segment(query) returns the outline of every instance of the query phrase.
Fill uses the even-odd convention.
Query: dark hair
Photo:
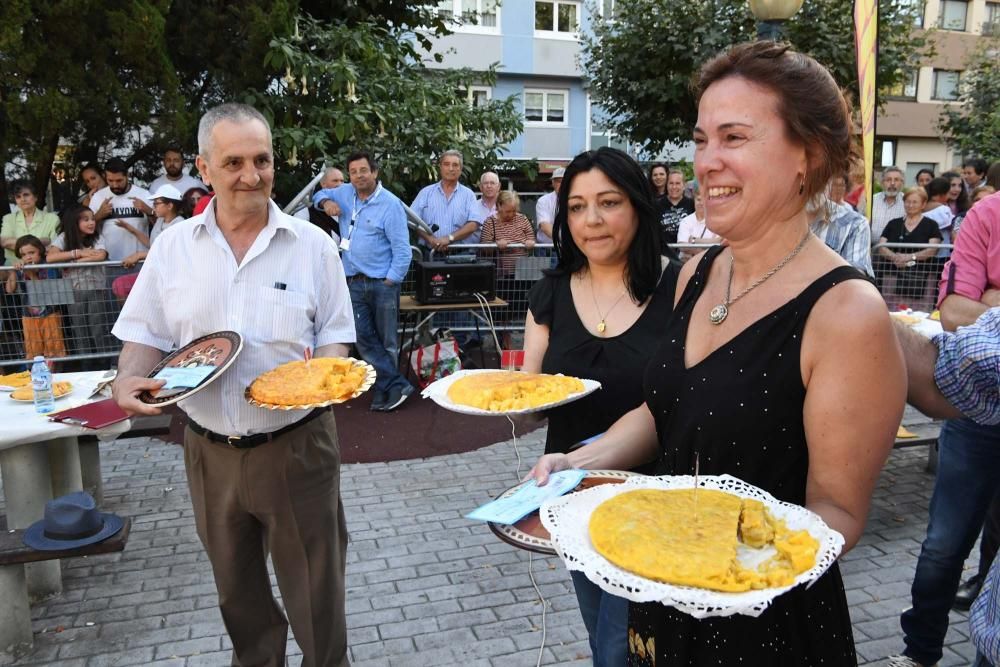
[[[666,174],[669,178],[670,169],[665,163],[661,162],[656,162],[649,167],[648,176],[648,180],[653,192],[654,196],[659,196],[658,190],[654,184],[652,179],[653,171],[658,168],[663,168]]]
[[[64,250],[73,250],[93,247],[101,232],[101,222],[97,223],[94,234],[86,236],[82,235],[79,229],[79,220],[84,213],[92,213],[90,208],[80,205],[76,205],[64,211],[60,217],[60,223],[57,231],[64,234]]]
[[[21,180],[14,183],[11,189],[11,193],[16,196],[25,190],[30,191],[37,198],[37,191],[33,183],[27,180]]]
[[[853,138],[849,104],[829,71],[810,56],[791,50],[789,45],[766,40],[739,44],[720,54],[701,67],[693,87],[698,102],[711,85],[726,78],[739,77],[773,92],[778,98],[778,114],[783,119],[788,140],[805,148],[809,164],[804,179],[803,194],[806,200],[823,191],[834,173],[848,172],[857,151]]]
[[[111,158],[105,165],[105,173],[128,174],[128,168],[124,160],[120,158]]]
[[[998,191],[1000,191],[1000,161],[996,161],[991,165],[987,171],[986,178],[987,185],[990,185]]]
[[[935,178],[934,170],[927,168],[922,168],[916,172],[915,178],[915,182],[918,181],[921,174],[926,173],[930,175],[931,179]]]
[[[971,167],[978,174],[985,174],[987,171],[989,166],[986,160],[982,158],[968,158],[962,162],[962,167]]]
[[[163,153],[164,157],[168,152],[172,152],[176,153],[181,156],[182,160],[184,159],[184,154],[182,150],[179,146],[175,145],[169,145],[164,148]]]
[[[950,178],[943,175],[933,178],[925,187],[925,189],[929,199],[946,194],[949,192],[951,186],[950,183]]]
[[[41,260],[44,264],[46,255],[46,249],[39,238],[33,235],[27,234],[16,239],[14,250],[15,255],[20,259],[21,253],[21,249],[26,246],[33,246],[41,253]]]
[[[568,227],[568,199],[574,179],[582,173],[597,169],[625,192],[638,217],[638,224],[636,234],[628,250],[625,276],[630,298],[641,304],[654,292],[662,271],[661,260],[661,236],[660,216],[653,202],[653,193],[648,179],[637,162],[620,150],[608,147],[602,147],[596,150],[584,152],[576,156],[566,168],[562,185],[559,191],[557,209],[553,227],[553,242],[557,251],[558,263],[551,273],[555,275],[573,274],[587,266],[588,260],[574,241]]]
[[[957,179],[963,184],[956,199],[956,208],[958,213],[965,213],[971,206],[971,202],[965,186],[964,180],[959,172],[949,171],[941,175],[942,178],[948,179],[949,183],[949,191],[950,189],[950,180]]]
[[[379,168],[377,163],[368,151],[358,150],[351,153],[346,159],[345,164],[349,171],[349,166],[352,162],[363,159],[366,160],[371,171],[376,172]]]

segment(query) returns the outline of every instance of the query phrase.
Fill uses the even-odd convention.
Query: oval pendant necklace
[[[622,293],[606,313],[602,314],[596,298],[596,294],[592,277],[590,278],[592,298],[598,315],[600,319],[596,327],[597,333],[602,334],[607,330],[606,318],[610,315],[612,310],[621,302],[627,292],[627,289],[623,289]]]
[[[800,252],[811,235],[811,231],[807,229],[806,233],[796,247],[783,259],[763,276],[742,291],[734,297],[730,298],[731,289],[734,275],[734,259],[731,253],[728,282],[724,301],[716,305],[710,310],[709,319],[712,324],[719,325],[728,317],[729,306],[774,275],[789,262]]]

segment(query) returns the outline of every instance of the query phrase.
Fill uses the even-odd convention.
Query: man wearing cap
[[[233,330],[242,335],[243,351],[215,381],[179,403],[189,420],[184,439],[185,461],[197,531],[212,564],[224,623],[233,643],[233,665],[284,665],[288,623],[302,651],[304,667],[348,666],[344,595],[347,530],[340,494],[340,457],[334,419],[329,409],[272,411],[250,405],[242,396],[255,377],[284,363],[301,359],[307,349],[315,349],[315,356],[345,356],[356,335],[342,263],[332,239],[315,226],[282,213],[270,198],[275,173],[270,129],[262,114],[247,105],[225,104],[208,111],[199,122],[197,168],[217,193],[205,213],[180,223],[156,240],[113,332],[124,343],[113,393],[119,405],[130,414],[155,414],[160,411],[138,400],[140,392],[161,388],[164,382],[145,378],[166,353],[214,331]],[[269,553],[286,608],[281,608],[272,595],[267,565]]]
[[[558,205],[558,197],[565,170],[564,168],[560,167],[553,172],[551,179],[553,191],[540,197],[536,203],[537,241],[543,243],[552,243],[553,227]]]

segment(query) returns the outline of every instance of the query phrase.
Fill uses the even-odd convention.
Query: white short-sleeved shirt
[[[148,191],[133,184],[125,195],[115,195],[107,186],[93,195],[89,207],[96,213],[106,199],[111,199],[113,212],[101,223],[101,232],[109,257],[109,261],[120,261],[140,250],[145,250],[145,246],[129,231],[115,224],[117,219],[121,219],[145,234],[149,232],[149,224],[146,215],[136,208],[133,198],[138,198],[151,207],[153,202]]]
[[[170,179],[166,174],[161,175],[152,182],[148,189],[150,193],[156,193],[162,185],[169,185],[175,187],[182,196],[190,189],[196,187],[201,188],[207,191],[208,189],[201,180],[184,172],[178,179],[174,180]]]
[[[302,359],[306,347],[316,348],[333,343],[351,344],[355,339],[354,317],[337,246],[319,228],[283,213],[271,202],[268,221],[239,266],[215,219],[215,206],[209,206],[203,214],[173,225],[150,249],[143,269],[112,331],[117,338],[170,352],[203,335],[222,330],[233,330],[243,335],[244,349],[231,368],[206,389],[179,404],[189,417],[204,427],[221,434],[239,436],[276,430],[303,418],[305,411],[270,411],[247,404],[243,392],[258,375],[286,362]]]
[[[540,225],[543,223],[553,224],[556,216],[558,205],[558,193],[554,191],[546,194],[539,198],[536,203],[536,221],[538,225],[537,240],[543,243],[553,243],[552,239],[542,231]]]

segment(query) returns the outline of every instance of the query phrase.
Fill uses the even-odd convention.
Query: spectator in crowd
[[[807,211],[812,221],[810,228],[816,236],[848,263],[869,276],[874,276],[871,260],[870,226],[867,218],[845,203],[838,204],[823,194],[819,194],[807,204]],[[846,191],[847,177],[843,175],[835,175],[830,182],[829,191],[834,192]],[[838,187],[838,181],[844,185]]]
[[[311,200],[307,205],[295,213],[295,217],[308,220],[332,237],[337,244],[340,240],[339,216],[331,216],[321,209],[313,206]],[[339,168],[329,167],[324,172],[313,195],[322,190],[334,189],[344,184],[345,180],[343,173]]]
[[[963,178],[958,172],[950,171],[942,174],[942,178],[948,179],[949,183],[949,187],[947,204],[953,215],[964,214],[970,206],[969,192],[966,191]]]
[[[694,197],[695,211],[684,218],[680,223],[678,230],[678,242],[684,244],[696,244],[708,246],[721,242],[721,238],[710,231],[707,227],[707,222],[705,218],[704,201],[699,184],[695,181],[693,193]],[[679,249],[679,258],[685,261],[703,249]]]
[[[376,380],[371,410],[388,412],[396,409],[413,394],[414,388],[398,369],[398,319],[401,284],[406,275],[411,258],[406,214],[401,201],[380,184],[378,165],[369,153],[357,150],[348,157],[347,162],[350,184],[322,190],[314,195],[313,202],[331,216],[339,215],[348,225],[341,238],[340,247],[354,314],[357,347],[362,357],[376,369]]]
[[[66,171],[64,167],[60,165],[54,165],[49,182],[49,189],[51,193],[51,201],[52,207],[57,214],[67,208],[71,203],[76,204],[72,186],[66,177]]]
[[[937,177],[931,181],[926,188],[928,200],[924,208],[924,215],[934,221],[940,229],[943,244],[951,244],[951,228],[954,217],[952,205],[954,203],[953,194],[956,190],[964,196],[961,187],[960,178],[953,173],[946,172],[941,177]],[[940,249],[936,256],[937,269],[941,268],[950,253],[950,249]]]
[[[463,167],[463,159],[460,151],[448,150],[442,153],[439,160],[440,181],[422,188],[411,205],[412,210],[435,232],[429,233],[420,229],[419,234],[428,247],[439,252],[445,252],[452,243],[478,244],[482,222],[481,209],[472,190],[459,182]]]
[[[24,335],[25,359],[32,359],[40,354],[48,359],[67,356],[62,330],[62,318],[57,309],[51,306],[28,304],[23,305],[22,328]],[[23,285],[21,291],[27,291],[25,284],[30,281],[39,281],[58,278],[60,274],[55,269],[34,268],[45,264],[46,258],[46,249],[41,240],[32,235],[25,235],[18,239],[14,247],[19,261],[13,265],[18,270],[8,272],[5,287],[6,294],[14,294],[18,289],[18,281]]]
[[[42,210],[37,207],[38,200],[35,188],[30,182],[21,181],[14,184],[12,190],[17,210],[4,216],[0,228],[0,243],[4,250],[6,265],[13,265],[17,260],[15,249],[17,239],[28,234],[35,236],[44,244],[50,243],[59,225],[59,218],[53,213]]]
[[[181,214],[183,206],[182,196],[174,186],[167,184],[162,186],[152,195],[153,201],[153,209],[157,218],[148,236],[143,235],[139,237],[145,248],[134,253],[123,260],[122,265],[126,268],[132,268],[147,257],[149,249],[160,234],[185,219]],[[138,274],[132,273],[115,278],[112,283],[112,291],[120,301],[125,301],[136,281]]]
[[[962,164],[962,171],[961,176],[966,193],[970,193],[976,188],[986,184],[986,177],[989,165],[983,158],[967,158]]]
[[[926,188],[927,184],[935,177],[934,170],[927,168],[922,168],[916,173],[915,182],[915,186]]]
[[[533,286],[528,296],[529,310],[526,321],[524,370],[530,372],[561,373],[600,380],[603,391],[547,412],[546,454],[565,454],[610,428],[619,418],[643,404],[642,377],[652,349],[662,340],[673,306],[678,268],[660,255],[660,212],[654,203],[651,185],[636,162],[619,150],[605,147],[577,155],[566,170],[556,222],[559,264]],[[603,591],[580,572],[570,572],[588,635],[595,667],[617,667],[625,664],[628,652],[628,601]],[[640,460],[630,467],[639,467],[648,462]]]
[[[649,357],[643,382],[645,402],[621,418],[599,439],[570,453],[545,454],[530,474],[543,485],[552,471],[570,468],[625,469],[656,458],[658,474],[692,474],[697,451],[702,475],[733,474],[786,502],[808,507],[844,537],[847,554],[862,537],[874,485],[892,445],[905,402],[906,372],[883,299],[868,279],[812,236],[805,202],[825,189],[833,174],[849,168],[853,131],[849,107],[832,75],[813,59],[779,43],[763,40],[739,44],[704,64],[694,85],[699,113],[694,131],[695,173],[706,197],[706,213],[713,231],[727,239],[686,264],[678,277],[676,309],[656,338],[662,342]],[[653,649],[653,657],[632,654],[629,662],[659,665],[857,665],[849,606],[836,562],[815,582],[778,596],[758,617],[739,616],[699,619],[657,602],[629,604],[629,636]],[[844,313],[851,313],[851,326],[844,326]]]
[[[63,276],[69,280],[73,291],[73,302],[67,306],[72,334],[69,340],[75,354],[84,354],[110,351],[114,349],[113,340],[110,335],[111,321],[104,267],[99,267],[63,269]],[[53,263],[93,263],[108,260],[108,254],[94,213],[88,208],[81,205],[65,211],[61,217],[58,235],[54,238],[47,250],[47,261]]]
[[[99,164],[95,163],[89,163],[80,170],[81,193],[78,197],[78,203],[89,207],[93,195],[107,186],[102,170]]]
[[[661,212],[665,210],[667,197],[667,186],[669,167],[665,164],[661,162],[656,162],[649,168],[648,177],[649,182],[652,188],[654,203]]]
[[[996,192],[996,189],[988,185],[975,188],[970,195],[970,208],[983,199]],[[951,230],[952,242],[954,244],[961,226],[967,213],[967,212],[954,217]]]
[[[185,169],[184,159],[182,151],[176,147],[168,147],[164,152],[162,161],[165,173],[154,180],[149,186],[149,192],[155,192],[165,185],[170,185],[182,194],[192,188],[204,188],[204,183],[199,179],[190,175]]]
[[[827,190],[827,199],[837,205],[850,206],[845,200],[849,185],[849,178],[846,173],[835,175],[831,180]]]
[[[101,224],[100,235],[110,261],[120,261],[142,249],[143,245],[139,234],[148,235],[149,223],[147,216],[153,216],[150,193],[146,190],[131,183],[125,162],[119,158],[113,158],[105,165],[105,179],[109,185],[93,195],[89,207],[94,211],[96,219]]]
[[[208,195],[208,191],[205,187],[200,186],[189,189],[182,194],[182,205],[181,214],[186,218],[194,216],[194,212],[202,198]]]
[[[684,196],[684,173],[678,169],[670,169],[668,172],[666,197],[657,201],[661,214],[661,225],[663,229],[663,241],[664,245],[677,243],[680,221],[694,212],[694,203],[692,199]]]
[[[163,383],[145,377],[164,355],[200,336],[239,324],[244,350],[221,378],[181,403],[189,421],[184,436],[185,461],[196,528],[212,565],[222,617],[232,643],[232,665],[284,665],[289,620],[305,665],[348,666],[344,578],[348,536],[340,487],[340,457],[333,414],[329,409],[282,411],[263,410],[245,402],[242,391],[259,375],[289,361],[302,360],[304,348],[315,349],[315,357],[346,356],[354,337],[354,326],[341,261],[331,238],[313,226],[283,213],[269,198],[275,175],[270,128],[261,113],[246,105],[226,104],[210,109],[199,122],[197,167],[215,191],[214,205],[203,215],[186,221],[157,240],[113,331],[124,342],[113,392],[118,404],[129,414],[157,414],[160,410],[137,400],[139,392],[160,388]],[[284,603],[274,600],[268,565],[269,555]],[[169,298],[175,290],[185,298]]]
[[[940,432],[938,467],[930,508],[928,528],[918,561],[912,587],[912,607],[901,615],[901,623],[906,647],[899,665],[933,665],[941,659],[949,612],[956,595],[965,561],[983,525],[984,517],[996,493],[996,481],[1000,475],[1000,427],[979,424],[963,417],[946,421]],[[971,324],[991,307],[1000,306],[1000,214],[1000,194],[993,194],[980,202],[968,212],[953,252],[942,273],[938,297],[942,325],[947,332]]]
[[[479,213],[483,221],[497,212],[497,198],[500,191],[501,184],[498,176],[495,172],[487,171],[482,174],[479,180],[479,188],[481,195],[479,201],[480,209]]]
[[[848,179],[848,191],[843,201],[863,215],[867,214],[866,208],[867,204],[866,189],[864,180],[865,176],[864,166],[863,162],[855,161],[852,166]]]
[[[535,246],[535,230],[526,216],[520,212],[520,199],[515,191],[506,190],[499,193],[496,204],[496,213],[490,216],[484,221],[481,238],[481,243],[496,243],[499,256],[497,260],[496,277],[498,296],[509,304],[504,314],[508,316],[503,322],[519,322],[526,309],[526,295],[532,281],[517,281],[515,273],[517,258],[525,256]],[[509,244],[524,244],[524,248],[510,248]]]
[[[888,273],[897,276],[895,293],[909,299],[919,299],[925,296],[927,279],[938,249],[932,247],[921,249],[878,247],[878,258],[876,276],[880,286]],[[879,244],[927,244],[936,245],[941,243],[942,235],[938,224],[923,213],[927,198],[926,191],[918,186],[907,190],[903,196],[905,216],[891,220],[885,227],[879,240]]]
[[[993,187],[996,191],[1000,191],[1000,160],[992,164],[987,171],[986,180],[986,185]]]
[[[882,191],[873,197],[872,208],[871,235],[873,243],[882,237],[884,229],[890,220],[903,217],[905,213],[903,202],[903,198],[900,194],[903,187],[904,177],[902,170],[894,166],[889,166],[882,173]]]
[[[554,170],[551,179],[553,190],[539,198],[536,204],[537,241],[541,243],[553,243],[553,227],[557,212],[560,189],[565,173],[565,168],[559,167]]]

